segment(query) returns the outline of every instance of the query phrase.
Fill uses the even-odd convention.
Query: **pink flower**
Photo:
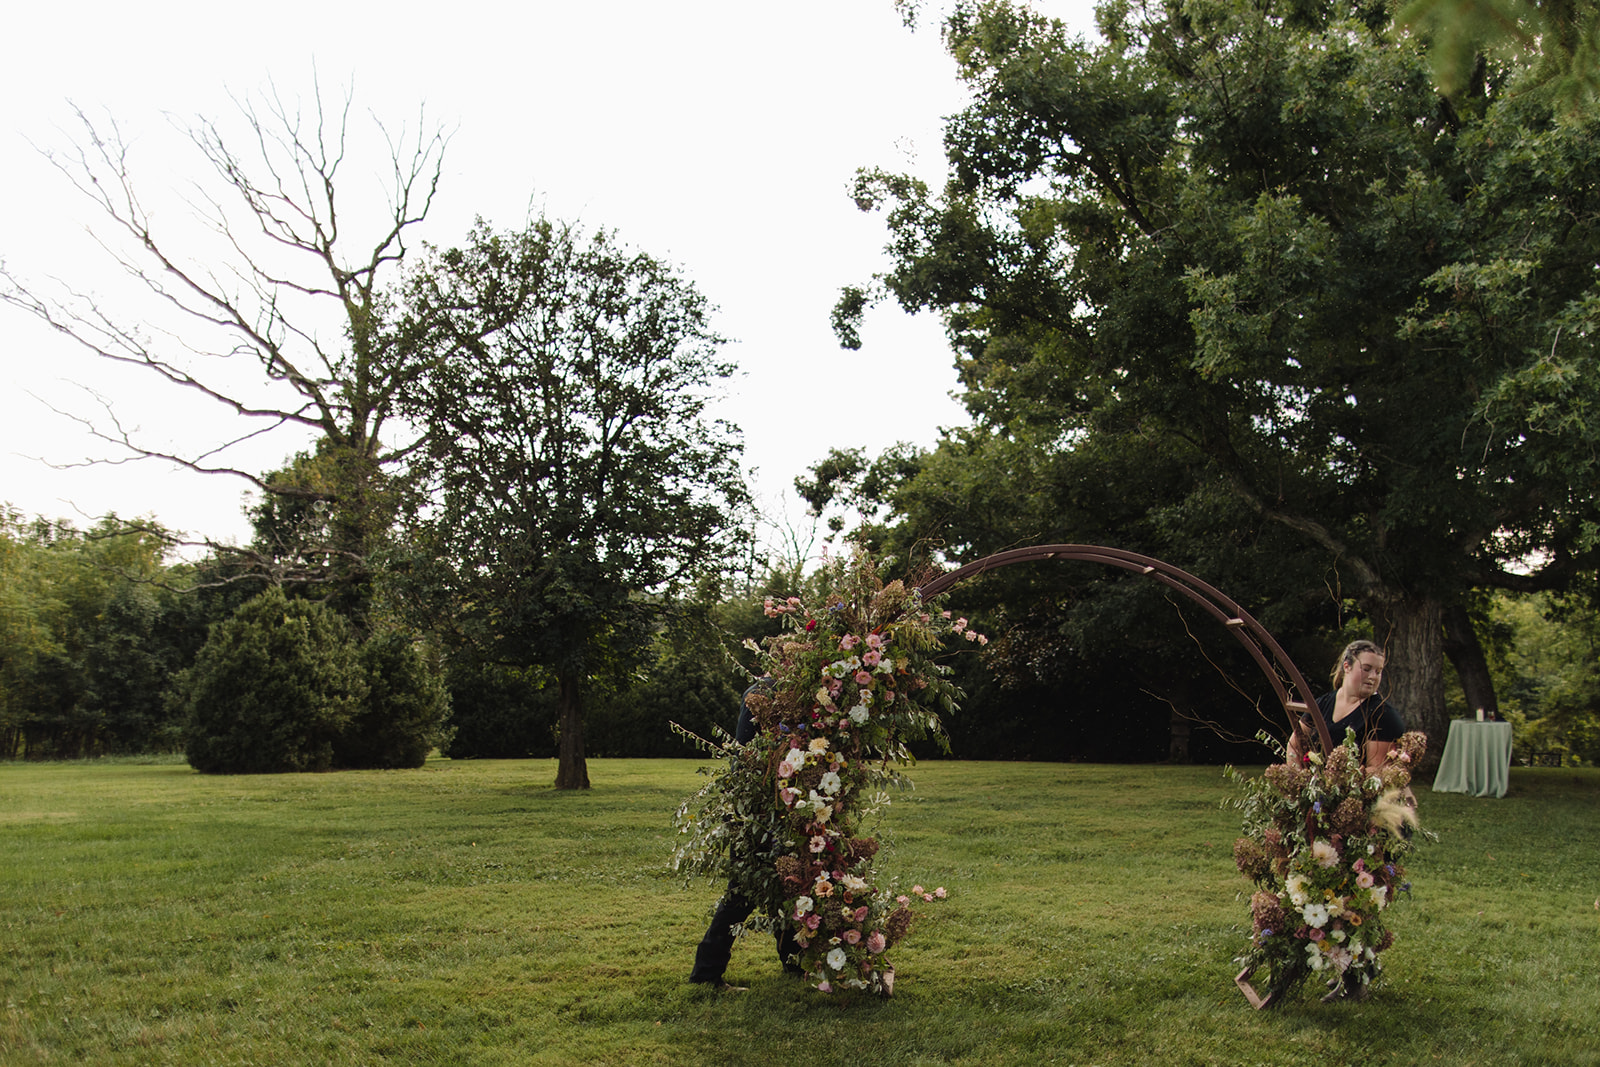
[[[924,893],[922,895],[925,902],[931,902],[935,899],[931,893]]]
[[[977,640],[980,645],[985,645],[990,641],[986,635],[980,634],[977,636]]]
[[[939,887],[934,890],[934,896],[940,899],[944,899],[948,896],[947,891],[944,887]]]
[[[819,928],[821,920],[817,914],[813,913],[806,916],[802,923],[811,931],[815,931]]]
[[[856,635],[846,634],[841,638],[839,646],[841,650],[849,651],[856,647],[860,640]]]
[[[797,610],[801,607],[802,601],[797,597],[789,597],[787,601],[787,606],[792,610]]]
[[[920,885],[914,885],[911,890],[912,894],[920,895],[924,893],[924,887]]]
[[[875,649],[870,649],[863,654],[861,658],[864,666],[869,667],[876,667],[882,660],[882,653]]]
[[[883,952],[886,947],[886,939],[884,934],[879,931],[874,931],[868,937],[866,941],[866,946],[869,952],[875,954]]]
[[[832,990],[831,984],[826,980],[822,980],[817,987],[818,991],[824,993],[830,993]]]
[[[877,650],[882,648],[884,643],[883,637],[877,633],[869,633],[865,639],[867,647],[872,650]]]
[[[777,773],[779,777],[784,778],[792,777],[795,773],[795,768],[791,763],[786,760],[780,762],[777,768]]]
[[[841,936],[844,943],[854,945],[860,942],[861,936],[859,931],[853,928],[845,930]]]
[[[820,835],[812,836],[809,843],[809,848],[812,853],[821,853],[826,849],[827,843],[827,837]]]
[[[1374,878],[1369,872],[1363,871],[1359,871],[1356,880],[1358,886],[1362,888],[1371,888],[1374,883]]]
[[[885,703],[892,703],[896,697],[896,693],[893,689],[889,689],[884,694],[883,698]]]
[[[964,638],[970,642],[975,641],[979,636],[977,632],[969,630],[963,634]]]
[[[896,902],[901,905],[905,905],[909,903],[910,899],[908,896],[902,894],[896,897]]]
[[[864,670],[860,670],[855,673],[854,678],[855,683],[859,686],[869,686],[872,681],[872,677],[870,673]]]
[[[863,906],[856,909],[853,915],[854,922],[861,922],[865,920],[869,913],[868,907]]]
[[[954,632],[958,634],[965,630],[968,624],[968,620],[963,617],[955,620],[952,627]]]

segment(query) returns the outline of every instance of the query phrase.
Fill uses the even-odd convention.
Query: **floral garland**
[[[880,843],[861,831],[889,802],[888,786],[906,784],[892,767],[913,762],[906,743],[928,738],[946,743],[939,713],[952,713],[958,693],[934,657],[950,634],[983,644],[987,639],[928,603],[898,580],[883,585],[866,556],[831,563],[821,585],[829,590],[820,611],[811,611],[799,597],[765,601],[766,615],[785,620],[785,632],[755,646],[769,681],[746,698],[759,730],[747,746],[727,740],[715,749],[723,759],[708,784],[681,805],[674,820],[680,836],[673,866],[684,872],[724,878],[759,908],[752,928],[789,922],[802,949],[797,962],[820,991],[867,990],[887,996],[892,991],[893,969],[885,955],[910,929],[912,896],[928,902],[946,897],[944,888],[899,893],[879,881],[874,862]]]
[[[1300,767],[1284,763],[1269,767],[1260,779],[1247,779],[1230,766],[1225,773],[1245,791],[1233,804],[1243,810],[1245,835],[1236,841],[1233,854],[1239,871],[1259,886],[1250,899],[1252,926],[1249,951],[1237,960],[1245,968],[1236,981],[1257,1008],[1275,1004],[1314,972],[1328,974],[1326,1000],[1364,996],[1383,968],[1379,956],[1396,938],[1385,922],[1386,907],[1410,887],[1400,858],[1411,849],[1417,818],[1402,794],[1410,782],[1410,769],[1426,750],[1426,735],[1412,731],[1398,739],[1377,774],[1367,775],[1355,733],[1347,730],[1345,740],[1325,756],[1314,752]],[[1258,996],[1248,982],[1252,972],[1264,969],[1269,974],[1267,995]],[[1282,753],[1282,747],[1265,735],[1261,739]]]

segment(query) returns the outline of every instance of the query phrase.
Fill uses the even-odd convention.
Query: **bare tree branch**
[[[193,219],[220,242],[215,257],[155,217],[138,195],[129,140],[113,117],[97,121],[75,107],[81,138],[71,150],[42,154],[94,208],[104,228],[90,233],[114,264],[153,299],[149,313],[129,314],[59,278],[37,286],[0,264],[0,301],[27,312],[100,359],[134,367],[253,424],[247,431],[185,453],[140,439],[117,418],[109,401],[95,393],[104,414],[93,419],[67,415],[125,454],[115,462],[154,458],[194,472],[238,475],[266,494],[354,502],[350,518],[331,524],[346,531],[332,556],[355,559],[364,553],[376,481],[418,447],[414,433],[386,445],[379,435],[403,424],[391,410],[418,369],[397,350],[386,309],[388,274],[407,256],[407,231],[425,218],[438,191],[448,133],[419,115],[417,128],[392,130],[373,117],[393,172],[381,199],[386,208],[364,239],[344,216],[339,183],[352,135],[350,92],[332,106],[315,84],[306,114],[272,85],[260,98],[233,98],[246,133],[240,138],[206,116],[175,124],[206,164],[184,199]],[[350,458],[340,469],[348,479],[311,488],[216,461],[228,448],[288,426],[314,431],[324,446]],[[239,366],[254,370],[241,380]]]

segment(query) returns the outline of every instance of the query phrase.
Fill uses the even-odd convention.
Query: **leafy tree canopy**
[[[735,427],[709,419],[704,409],[716,384],[733,370],[715,355],[722,341],[709,328],[710,307],[694,287],[666,265],[602,232],[586,238],[570,227],[540,218],[519,232],[497,233],[480,222],[460,248],[431,252],[407,289],[406,345],[429,371],[408,412],[428,433],[416,465],[425,487],[411,510],[409,535],[415,550],[405,582],[417,602],[491,664],[544,667],[558,680],[561,698],[559,787],[586,787],[580,698],[591,678],[631,666],[661,611],[661,596],[728,561],[739,539],[734,520],[747,499],[738,464],[741,448]]]
[[[875,295],[944,313],[976,426],[961,447],[1037,455],[1008,469],[1040,473],[1063,496],[1081,466],[1050,471],[1052,455],[1148,456],[1148,477],[1116,485],[1121,504],[1159,522],[1243,511],[1334,577],[1317,583],[1359,603],[1391,650],[1391,687],[1415,724],[1432,733],[1443,729],[1443,627],[1474,587],[1559,588],[1595,557],[1600,437],[1594,334],[1600,303],[1593,276],[1600,236],[1591,219],[1600,166],[1594,121],[1559,121],[1549,95],[1528,91],[1530,64],[1491,62],[1471,94],[1449,101],[1434,89],[1422,43],[1394,34],[1383,4],[1202,1],[1181,5],[1109,3],[1099,9],[1104,43],[1069,41],[1063,26],[1004,1],[961,6],[947,23],[946,42],[975,101],[947,125],[948,183],[938,194],[910,177],[864,172],[855,193],[863,208],[886,207],[894,265],[869,292],[847,293],[838,310],[848,344],[852,317]],[[1452,646],[1483,659],[1473,635],[1454,633]]]

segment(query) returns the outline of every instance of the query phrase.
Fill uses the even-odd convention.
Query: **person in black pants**
[[[744,987],[731,986],[723,977],[731,958],[735,937],[733,928],[746,920],[756,905],[730,884],[713,916],[711,923],[697,948],[694,965],[688,980],[693,983],[709,983],[724,991],[744,991]],[[801,950],[788,923],[782,921],[775,930],[778,955],[786,973],[798,976],[804,973],[795,960]],[[752,692],[771,688],[771,679],[762,679],[747,689],[743,695],[734,739],[741,744],[746,744],[755,738],[756,727],[747,701]]]

